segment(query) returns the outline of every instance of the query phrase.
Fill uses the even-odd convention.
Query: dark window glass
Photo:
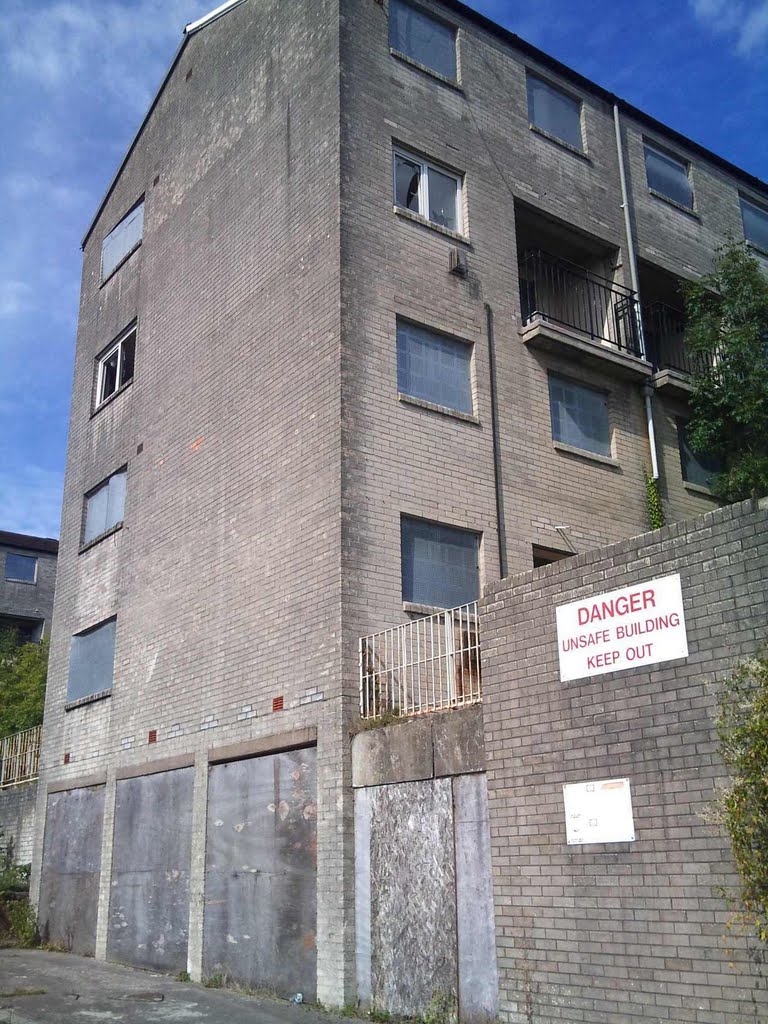
[[[471,386],[471,345],[444,336],[424,328],[401,322],[397,328],[398,390],[402,393],[462,412],[473,413]]]
[[[529,122],[577,149],[582,150],[583,146],[581,130],[581,102],[562,92],[545,81],[529,75],[527,80],[528,90]]]
[[[476,600],[479,596],[479,534],[469,531],[406,517],[401,518],[402,590],[404,601],[430,606],[448,608]]]
[[[144,204],[143,199],[136,207],[127,214],[103,240],[102,249],[102,279],[107,278],[127,255],[139,244],[143,236]]]
[[[0,615],[0,634],[11,632],[17,646],[29,643],[39,643],[42,637],[44,622],[40,620],[20,618]]]
[[[88,543],[123,521],[126,483],[126,470],[123,469],[114,474],[86,497],[85,522],[83,544]]]
[[[135,355],[136,331],[134,327],[124,334],[115,345],[99,362],[99,371],[97,405],[102,403],[121,387],[133,379]]]
[[[753,204],[742,198],[741,203],[741,211],[745,238],[763,251],[768,252],[768,211]]]
[[[132,379],[134,374],[135,348],[136,336],[135,330],[121,343],[122,351],[122,364],[120,370],[120,386],[122,386]]]
[[[429,220],[451,230],[458,230],[457,213],[457,182],[456,178],[442,173],[431,166],[427,168],[429,201],[429,210],[427,215]]]
[[[390,46],[394,49],[447,78],[455,81],[457,76],[455,30],[451,27],[420,10],[398,0],[390,0]]]
[[[36,583],[37,557],[16,554],[8,552],[5,559],[5,579],[9,581],[16,581],[28,583]]]
[[[677,422],[679,447],[682,476],[684,481],[707,488],[711,488],[713,477],[723,471],[724,467],[720,459],[700,454],[693,450],[688,439],[689,423],[679,418]]]
[[[550,406],[553,438],[568,445],[605,456],[610,456],[610,437],[607,398],[605,394],[552,375],[549,380]]]
[[[421,167],[419,163],[407,159],[399,154],[395,154],[395,199],[396,205],[416,213],[420,213],[420,189]]]
[[[71,637],[67,699],[68,703],[112,688],[114,662],[116,619],[111,619],[84,633]]]
[[[689,209],[693,209],[693,190],[688,175],[688,167],[686,163],[646,145],[645,150],[645,158],[648,186],[656,192]]]

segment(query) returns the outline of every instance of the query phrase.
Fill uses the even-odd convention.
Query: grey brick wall
[[[734,506],[511,579],[490,589],[482,605],[483,694],[501,1009],[505,1020],[597,1024],[670,1021],[721,1024],[760,1020],[768,1007],[768,975],[743,935],[728,932],[729,911],[719,891],[736,883],[726,839],[705,820],[707,807],[724,775],[710,715],[717,684],[742,657],[752,655],[768,637],[765,612],[768,595],[768,500]],[[689,647],[689,658],[565,683],[559,681],[555,606],[673,573],[680,573]],[[621,777],[630,778],[636,837],[633,843],[566,846],[562,784]]]
[[[32,860],[37,792],[38,787],[36,781],[0,790],[0,848],[5,849],[9,846],[9,840],[13,841],[14,862],[18,864],[30,864]]]

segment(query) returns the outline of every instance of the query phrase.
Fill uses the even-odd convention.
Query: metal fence
[[[480,640],[476,601],[361,638],[359,644],[360,678],[360,714],[366,719],[392,713],[402,716],[432,712],[477,703],[481,700]]]
[[[0,740],[0,789],[36,779],[38,777],[42,726],[38,726],[12,735]]]
[[[684,312],[660,302],[654,302],[643,306],[643,318],[644,336],[649,358],[657,369],[670,369],[692,375],[705,369],[708,363],[707,359],[700,355],[690,353],[685,344],[686,317]]]
[[[567,261],[539,250],[529,250],[520,261],[520,284],[523,322],[527,323],[538,315],[549,321],[564,325],[635,356],[641,356],[636,297],[633,291]]]

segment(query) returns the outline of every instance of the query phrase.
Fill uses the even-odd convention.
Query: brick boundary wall
[[[768,1019],[768,964],[743,936],[725,937],[730,916],[720,889],[736,882],[726,840],[703,816],[723,775],[711,719],[716,683],[742,658],[753,654],[767,640],[768,552],[768,498],[729,507],[503,581],[486,592],[482,613],[484,724],[487,757],[501,1018],[516,1024],[633,1024],[665,1021],[728,1024]],[[689,658],[567,682],[559,681],[555,606],[674,573],[680,573],[689,647]],[[567,846],[562,784],[629,777],[636,835],[635,842]]]
[[[31,864],[35,824],[36,804],[38,786],[36,781],[0,789],[0,850],[4,851],[8,844],[9,840],[13,839],[14,861],[18,864]]]

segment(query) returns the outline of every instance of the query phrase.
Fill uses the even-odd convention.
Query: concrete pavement
[[[256,1024],[334,1024],[343,1019],[315,1008],[262,997],[252,997],[175,980],[166,976],[67,954],[32,950],[0,950],[0,1024],[98,1024],[112,1022],[119,1024]]]

